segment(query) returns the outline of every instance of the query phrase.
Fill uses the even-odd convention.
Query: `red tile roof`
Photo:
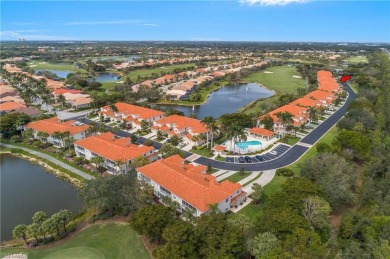
[[[291,105],[295,105],[305,107],[315,107],[320,105],[320,103],[316,100],[309,97],[303,97],[291,102]]]
[[[129,104],[121,102],[119,102],[114,105],[118,108],[118,113],[122,113],[126,116],[130,116],[134,115],[135,116],[139,116],[139,119],[148,119],[156,117],[164,114],[164,112],[159,111],[139,106]],[[109,111],[111,110],[109,106],[108,105],[101,108],[104,111]]]
[[[53,93],[56,95],[60,95],[65,93],[69,93],[74,94],[81,93],[84,91],[72,89],[62,88],[58,88],[60,89],[56,89]]]
[[[123,162],[130,161],[151,151],[155,148],[147,146],[131,144],[131,138],[119,138],[115,135],[109,132],[103,134],[99,135],[92,136],[81,140],[76,141],[75,144],[91,151],[96,154],[100,156],[108,159],[112,161],[119,160]]]
[[[199,210],[205,212],[209,210],[209,205],[222,202],[223,201],[240,190],[242,186],[240,184],[231,182],[227,180],[220,183],[217,182],[214,176],[206,174],[204,174],[206,167],[202,165],[195,166],[191,164],[185,165],[184,160],[180,156],[176,155],[166,159],[157,161],[142,167],[136,168],[136,170],[142,174],[187,202]]]
[[[256,127],[251,129],[250,128],[249,132],[252,133],[259,135],[270,137],[274,135],[275,133],[273,131],[265,129],[265,128]]]
[[[225,147],[221,145],[216,145],[218,146],[214,146],[213,149],[219,151],[224,151],[226,148]]]
[[[190,128],[193,133],[206,133],[207,131],[206,127],[202,124],[200,120],[195,119],[182,116],[178,115],[172,115],[167,117],[160,119],[155,122],[157,124],[171,126],[180,130],[186,128]]]
[[[26,107],[24,104],[16,103],[18,102],[8,101],[10,102],[5,102],[0,104],[0,110],[1,112],[5,112],[15,110],[19,108]]]
[[[26,128],[31,128],[37,131],[41,132],[45,132],[51,135],[52,134],[57,131],[62,133],[68,131],[69,131],[71,135],[72,135],[86,131],[88,129],[88,125],[83,125],[79,126],[74,124],[75,122],[74,120],[64,121],[66,122],[61,122],[58,118],[54,117],[52,118],[46,119],[32,122],[26,125]]]

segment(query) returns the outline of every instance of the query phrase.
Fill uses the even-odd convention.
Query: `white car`
[[[277,151],[270,151],[269,153],[275,156],[277,156],[278,155]]]

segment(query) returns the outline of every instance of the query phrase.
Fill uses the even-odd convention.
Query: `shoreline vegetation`
[[[39,157],[27,152],[20,149],[8,148],[3,148],[0,152],[0,157],[5,154],[6,154],[21,158],[29,161],[44,168],[45,172],[50,173],[54,175],[58,178],[67,182],[71,184],[77,188],[80,188],[83,184],[84,179],[81,177],[43,158]]]

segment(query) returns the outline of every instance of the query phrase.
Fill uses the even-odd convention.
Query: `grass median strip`
[[[263,173],[264,172],[260,172],[258,176],[257,176],[253,179],[244,184],[243,186],[246,186],[250,184],[260,178]]]

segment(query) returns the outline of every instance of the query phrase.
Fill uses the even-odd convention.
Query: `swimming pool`
[[[255,146],[262,145],[260,141],[247,141],[245,142],[238,142],[237,141],[236,146],[241,149],[245,149],[249,147],[250,146]]]

